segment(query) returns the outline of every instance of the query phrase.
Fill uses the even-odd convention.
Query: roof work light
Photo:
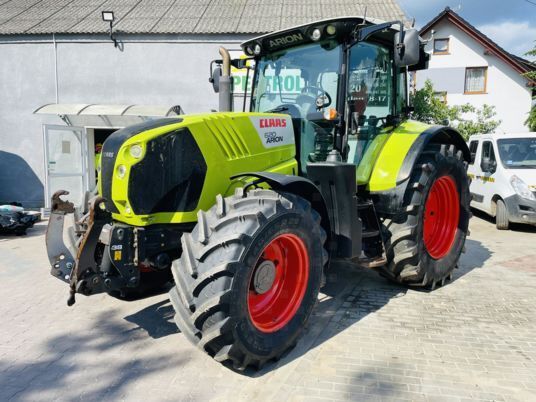
[[[102,20],[105,22],[109,22],[110,26],[109,31],[110,38],[114,43],[114,47],[118,47],[118,44],[113,32],[113,23],[115,20],[114,12],[112,11],[102,11]]]

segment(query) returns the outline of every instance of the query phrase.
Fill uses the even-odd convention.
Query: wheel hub
[[[425,246],[430,256],[435,259],[440,259],[447,255],[453,246],[457,230],[460,214],[460,197],[457,189],[455,180],[450,176],[445,175],[437,179],[432,185],[425,204],[423,238]]]
[[[247,300],[249,315],[252,324],[261,332],[270,333],[276,332],[285,326],[292,320],[299,308],[307,290],[309,274],[309,258],[307,248],[302,239],[295,234],[285,233],[279,235],[267,244],[261,254],[250,278]]]
[[[263,260],[257,267],[254,274],[253,279],[253,286],[256,293],[261,295],[269,291],[273,285],[276,275],[276,266],[274,262],[270,260]]]

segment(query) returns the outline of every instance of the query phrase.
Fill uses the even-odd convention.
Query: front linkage
[[[75,214],[75,209],[73,203],[61,199],[61,195],[67,195],[68,191],[60,190],[53,195],[51,213],[46,235],[47,253],[52,267],[51,274],[70,284],[70,296],[67,303],[71,307],[75,302],[75,293],[89,295],[121,289],[127,287],[135,287],[139,285],[140,273],[137,268],[139,259],[140,241],[143,237],[138,234],[143,229],[111,225],[111,214],[104,209],[104,198],[96,196],[89,203],[89,212],[74,226],[80,228],[68,237],[71,241],[71,248],[67,247],[64,242],[64,226],[66,214]]]

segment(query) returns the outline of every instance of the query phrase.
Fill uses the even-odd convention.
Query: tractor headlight
[[[336,29],[335,26],[331,25],[328,25],[326,28],[326,33],[329,35],[334,35],[336,33]]]
[[[526,183],[516,175],[514,175],[510,178],[510,182],[512,187],[517,194],[523,198],[531,200],[536,200],[536,198],[534,194],[530,189]]]
[[[260,45],[261,44],[256,44],[254,47],[254,53],[255,55],[259,55],[261,53],[262,49]]]
[[[125,177],[126,173],[127,170],[125,165],[119,165],[117,168],[117,176],[121,179],[123,179]]]
[[[138,144],[135,144],[131,146],[129,150],[131,156],[136,159],[140,159],[143,153],[143,151],[142,147]]]
[[[312,32],[311,35],[311,39],[314,41],[318,41],[321,37],[321,32],[319,28],[315,28]]]

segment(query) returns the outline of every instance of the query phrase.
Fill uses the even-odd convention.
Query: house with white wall
[[[478,108],[485,104],[494,106],[497,114],[494,118],[503,121],[496,131],[501,132],[525,132],[529,130],[524,124],[532,105],[532,100],[536,87],[536,83],[521,75],[536,69],[536,65],[506,51],[448,7],[421,29],[420,34],[423,39],[428,40],[425,51],[430,55],[429,70],[418,71],[415,75],[413,84],[415,89],[421,89],[427,79],[431,80],[437,95],[449,105],[460,105],[469,103]]]

